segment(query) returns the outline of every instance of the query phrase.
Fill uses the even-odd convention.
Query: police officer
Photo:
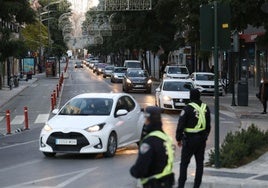
[[[163,132],[162,128],[161,113],[161,109],[157,107],[151,106],[146,108],[144,114],[146,118],[145,122],[144,131],[143,130],[144,137],[140,145],[138,157],[135,164],[131,167],[130,172],[133,177],[140,179],[143,186],[143,188],[171,188],[174,182],[173,166],[174,156],[174,150],[171,138]]]
[[[205,154],[206,141],[210,132],[210,122],[211,120],[210,115],[210,111],[206,104],[202,103],[200,99],[200,92],[196,89],[192,89],[190,92],[190,99],[191,101],[181,112],[176,133],[176,138],[178,146],[180,147],[182,146],[181,156],[180,173],[178,184],[178,188],[184,188],[185,183],[187,178],[187,169],[190,162],[191,157],[194,155],[196,162],[196,170],[194,184],[194,188],[199,188],[202,182],[203,170],[204,152]]]

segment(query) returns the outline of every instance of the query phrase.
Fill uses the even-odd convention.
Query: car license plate
[[[142,85],[137,85],[134,87],[141,88],[145,86]]]
[[[77,145],[77,140],[75,139],[56,139],[56,145]]]
[[[184,106],[186,104],[182,103],[175,103],[175,106]]]

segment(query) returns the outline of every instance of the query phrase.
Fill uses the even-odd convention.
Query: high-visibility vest
[[[174,151],[172,139],[167,135],[161,131],[154,131],[150,133],[143,139],[150,137],[151,136],[155,136],[163,140],[164,140],[164,145],[166,148],[166,154],[168,155],[168,159],[167,164],[161,173],[156,174],[147,178],[142,178],[141,180],[141,184],[145,184],[151,179],[160,179],[165,176],[170,174],[173,173],[172,168],[173,170],[174,155]]]
[[[202,103],[200,107],[198,104],[194,103],[189,103],[189,105],[193,107],[198,113],[198,118],[197,116],[198,120],[197,125],[193,128],[186,128],[183,130],[187,133],[197,133],[206,129],[206,116],[205,118],[206,110],[206,104]]]

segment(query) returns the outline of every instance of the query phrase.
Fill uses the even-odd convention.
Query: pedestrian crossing
[[[38,114],[38,115],[32,119],[35,120],[31,122],[34,122],[34,124],[39,124],[47,122],[48,119],[50,114]],[[15,115],[13,118],[11,115],[11,125],[19,125],[24,124],[24,117],[25,119],[24,115]],[[6,117],[4,116],[0,116],[0,125],[4,124],[6,120]],[[33,117],[27,117],[31,120],[32,118]]]

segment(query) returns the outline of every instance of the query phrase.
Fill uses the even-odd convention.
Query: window
[[[132,111],[135,107],[135,103],[130,97],[126,96],[125,95],[124,99],[126,103],[126,104],[128,107],[128,112]]]

